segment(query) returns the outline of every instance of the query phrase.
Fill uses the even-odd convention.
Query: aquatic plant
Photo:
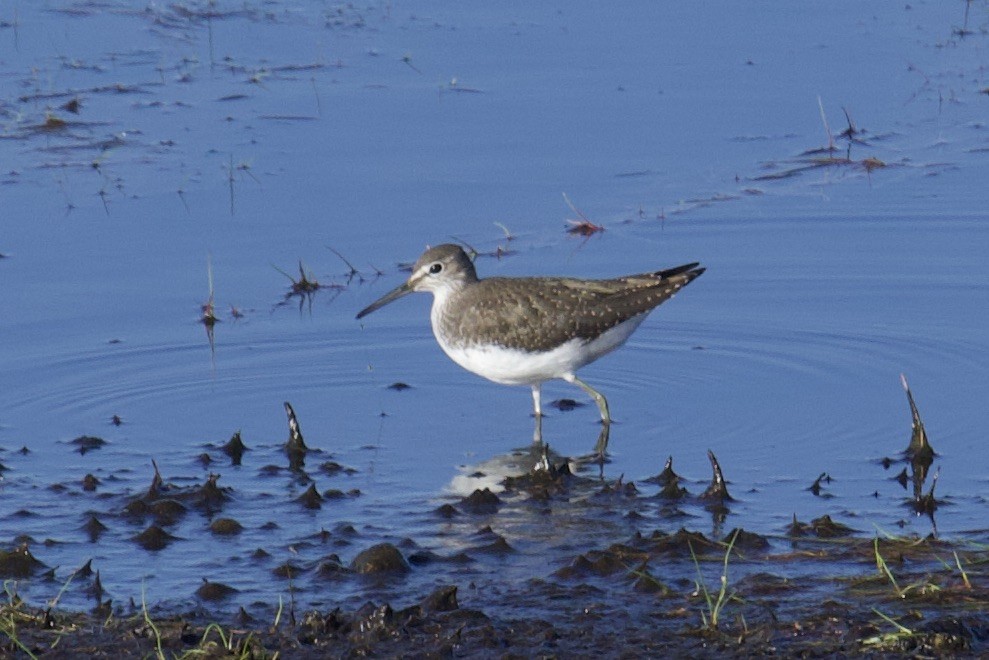
[[[717,630],[722,611],[729,601],[738,599],[734,590],[729,594],[728,579],[728,568],[731,552],[739,533],[736,529],[727,546],[724,557],[722,573],[720,577],[720,584],[717,594],[713,595],[708,589],[692,544],[688,540],[688,547],[697,572],[698,577],[695,583],[698,592],[703,594],[707,609],[706,613],[702,611],[701,616],[704,627]]]

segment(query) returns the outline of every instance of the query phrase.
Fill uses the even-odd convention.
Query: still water
[[[849,1],[813,6],[635,3],[619,12],[600,4],[217,2],[20,2],[0,1],[0,464],[0,543],[9,548],[29,536],[35,556],[56,570],[56,581],[22,580],[21,594],[50,598],[71,570],[92,558],[111,597],[185,606],[205,576],[241,590],[231,603],[268,608],[292,588],[301,602],[317,606],[366,599],[382,586],[342,580],[329,592],[305,577],[293,584],[270,573],[285,561],[310,566],[334,552],[345,565],[359,550],[383,540],[448,556],[485,543],[476,531],[489,524],[516,552],[417,568],[407,582],[507,584],[545,575],[600,539],[655,529],[722,533],[735,527],[779,536],[791,519],[831,514],[868,536],[884,531],[955,538],[984,535],[989,379],[989,278],[987,12],[985,3],[925,3],[865,7]],[[477,247],[479,274],[607,277],[701,261],[709,271],[648,319],[623,349],[580,372],[609,398],[615,421],[604,480],[640,481],[659,472],[668,455],[695,494],[709,481],[708,448],[721,460],[735,501],[723,522],[689,502],[672,518],[654,502],[628,504],[643,517],[635,522],[574,497],[539,512],[509,504],[493,515],[445,521],[433,510],[464,495],[479,464],[486,473],[531,442],[529,389],[496,386],[461,370],[443,355],[428,330],[428,296],[408,298],[358,323],[354,313],[395,285],[425,246],[453,240]],[[155,460],[165,481],[188,488],[217,473],[232,497],[221,512],[246,528],[233,539],[209,534],[209,517],[192,510],[167,530],[179,540],[154,553],[130,540],[149,523],[122,515],[125,504],[150,486]],[[897,458],[910,439],[910,417],[898,374],[907,375],[938,457],[937,520],[915,516],[884,457]],[[346,494],[310,511],[295,501],[311,482],[286,470],[284,400],[293,403],[316,466],[331,459],[353,470],[308,475],[320,490]],[[564,457],[588,453],[599,432],[593,404],[547,416],[543,437]],[[301,263],[321,288],[310,299],[286,298]],[[250,449],[238,467],[215,449],[238,430]],[[212,346],[199,320],[212,278],[217,317]],[[548,383],[543,401],[584,396],[565,383]],[[69,441],[84,435],[102,437],[108,445],[81,455]],[[110,528],[94,543],[80,528],[92,514]],[[566,232],[582,217],[605,229],[589,237]],[[806,490],[822,472],[831,476],[820,498]],[[102,480],[94,494],[81,489],[86,473]],[[68,593],[62,604],[85,606],[86,594]]]

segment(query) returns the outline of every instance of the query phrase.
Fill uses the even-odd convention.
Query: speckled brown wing
[[[596,337],[608,330],[638,315],[649,312],[672,297],[678,291],[705,271],[694,263],[663,271],[632,276],[601,282],[610,286],[611,291],[598,297],[592,302],[588,300],[588,307],[577,318],[576,335],[589,339]]]
[[[454,343],[468,345],[495,343],[505,347],[529,351],[547,350],[572,337],[575,327],[574,318],[580,307],[579,291],[562,285],[562,281],[552,278],[485,278],[460,292],[453,294],[440,321],[443,333]]]
[[[630,318],[653,309],[703,272],[693,264],[669,270],[608,280],[582,280],[567,278],[487,278],[453,295],[447,310],[457,310],[455,314],[446,313],[440,321],[446,337],[459,337],[462,344],[496,343],[506,347],[529,351],[546,351],[575,337],[590,339]]]

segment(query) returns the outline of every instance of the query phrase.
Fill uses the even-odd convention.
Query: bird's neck
[[[430,317],[434,333],[442,326],[444,317],[448,316],[450,313],[449,307],[470,283],[458,281],[433,291],[433,300]]]

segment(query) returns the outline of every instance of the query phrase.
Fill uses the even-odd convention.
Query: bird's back
[[[590,340],[630,319],[647,313],[670,298],[681,288],[705,271],[696,264],[689,264],[668,270],[603,280],[585,280],[557,277],[535,278],[485,278],[451,294],[444,303],[443,310],[436,318],[436,331],[443,334],[447,342],[463,346],[490,344],[531,352],[546,351],[575,338]]]

